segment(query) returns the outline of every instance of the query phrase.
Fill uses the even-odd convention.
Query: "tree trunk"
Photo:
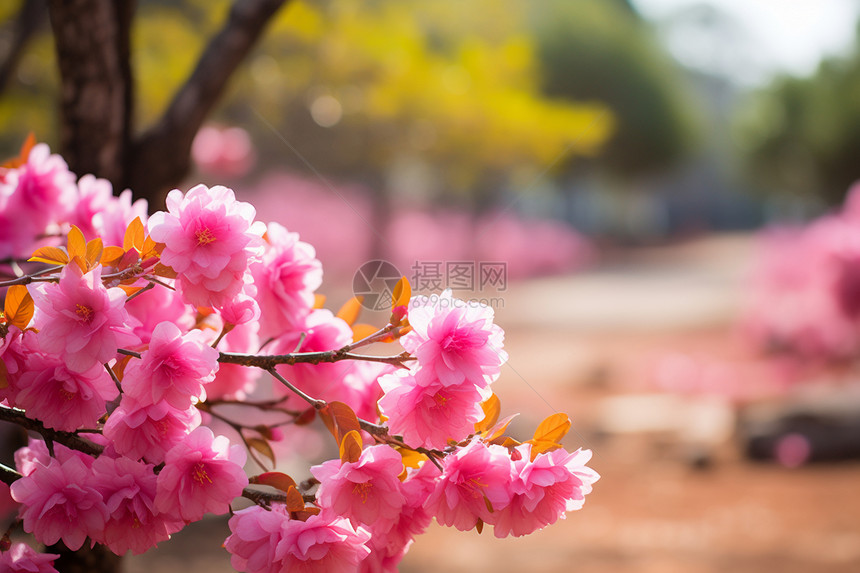
[[[274,15],[289,0],[236,0],[222,29],[214,36],[201,56],[194,71],[175,96],[161,119],[134,141],[126,184],[137,194],[160,207],[162,197],[170,187],[178,184],[187,174],[190,168],[190,151],[193,138],[220,98],[232,75],[249,53],[262,34],[266,25]]]
[[[132,106],[132,81],[130,63],[130,26],[135,4],[133,0],[50,0],[49,9],[61,79],[61,127],[60,131],[61,151],[71,170],[80,175],[91,173],[110,180],[116,190],[124,187],[131,128]]]

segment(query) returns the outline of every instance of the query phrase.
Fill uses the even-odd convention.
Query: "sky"
[[[696,5],[709,4],[731,18],[723,20],[722,32],[703,34],[702,29],[687,25],[670,26],[667,30],[666,41],[671,51],[684,63],[718,68],[736,76],[741,83],[761,83],[778,70],[800,76],[813,73],[821,57],[847,52],[853,43],[860,4],[857,0],[632,0],[633,5],[647,18],[666,23],[671,14]]]

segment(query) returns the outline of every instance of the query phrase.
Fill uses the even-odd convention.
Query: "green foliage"
[[[467,189],[479,185],[486,173],[509,173],[518,168],[543,168],[569,145],[571,156],[594,156],[613,130],[612,114],[601,104],[552,101],[541,94],[534,41],[524,26],[524,2],[477,0],[471,2],[404,0],[396,2],[358,2],[354,0],[332,0],[322,4],[298,0],[276,20],[267,41],[238,83],[246,87],[225,109],[226,117],[241,118],[243,105],[250,100],[251,106],[296,144],[314,165],[329,172],[355,176],[380,171],[402,157],[416,157],[438,167],[441,187]]]
[[[751,98],[738,119],[736,133],[737,145],[745,151],[749,171],[761,186],[772,191],[819,197],[832,204],[840,203],[849,186],[860,177],[860,167],[857,159],[860,146],[860,38],[852,54],[844,58],[835,58],[823,62],[812,77],[804,78],[782,77]]]
[[[538,53],[544,76],[543,87],[548,95],[559,98],[603,101],[614,111],[617,121],[617,132],[607,146],[601,162],[613,174],[633,176],[665,168],[682,158],[695,138],[695,123],[680,72],[658,46],[650,31],[626,2],[605,2],[598,0],[548,0],[533,4],[531,18],[538,42]]]

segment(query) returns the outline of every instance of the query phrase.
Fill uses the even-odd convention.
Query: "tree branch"
[[[23,411],[16,409],[3,406],[0,406],[0,420],[6,421],[19,425],[25,429],[39,433],[47,441],[51,441],[59,443],[65,446],[89,455],[96,456],[100,455],[104,448],[74,433],[56,430],[45,427],[40,421],[28,418]]]
[[[295,353],[280,355],[261,355],[221,352],[218,361],[222,363],[236,364],[244,366],[257,367],[267,371],[281,364],[291,365],[302,363],[312,364],[331,363],[346,360],[367,361],[383,363],[403,367],[405,362],[415,359],[405,352],[394,356],[377,356],[352,353],[340,349],[327,351]]]
[[[128,169],[129,178],[126,184],[141,196],[147,198],[151,205],[160,203],[160,194],[169,187],[178,183],[187,173],[190,167],[190,150],[194,136],[219,99],[232,75],[259,39],[272,16],[290,0],[235,0],[224,26],[211,40],[201,56],[194,71],[176,95],[160,120],[134,141]]]
[[[10,485],[15,481],[23,476],[14,469],[9,467],[4,464],[0,463],[0,482]]]

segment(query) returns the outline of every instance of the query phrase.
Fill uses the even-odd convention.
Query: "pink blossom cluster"
[[[86,538],[105,545],[119,555],[131,551],[136,554],[143,553],[179,530],[187,523],[198,520],[206,513],[225,514],[233,499],[241,494],[248,481],[243,469],[246,454],[240,446],[231,446],[224,436],[215,437],[207,427],[199,427],[168,451],[159,472],[152,464],[116,453],[110,446],[97,459],[55,443],[53,457],[43,442],[36,441],[16,452],[16,464],[23,477],[11,484],[11,495],[21,506],[20,515],[25,530],[47,546],[61,541],[72,550],[81,548]]]
[[[389,427],[411,445],[443,449],[451,441],[457,442],[468,436],[484,415],[480,405],[491,393],[489,386],[498,376],[507,356],[503,348],[503,330],[493,322],[494,312],[489,306],[454,298],[449,289],[439,295],[413,297],[409,304],[408,317],[412,330],[401,338],[401,345],[416,358],[417,364],[407,371],[402,370],[383,376],[378,381],[385,394],[379,401],[379,407],[388,418]]]
[[[13,168],[0,168],[0,260],[10,257],[28,258],[36,247],[51,242],[50,237],[69,224],[78,225],[90,239],[99,235],[108,246],[122,244],[122,234],[129,222],[139,216],[146,219],[146,201],[139,200],[132,203],[130,191],[125,191],[118,197],[114,197],[110,183],[87,174],[78,181],[60,155],[51,154],[47,144],[41,143],[35,145],[21,166]]]
[[[132,203],[129,191],[114,199],[109,183],[90,176],[77,178],[45,145],[36,145],[20,166],[0,171],[0,257],[12,257],[31,274],[0,279],[0,287],[8,287],[0,316],[0,416],[43,435],[15,453],[16,470],[0,467],[24,530],[45,546],[61,542],[74,551],[87,543],[102,544],[117,554],[145,552],[206,514],[226,515],[237,497],[247,497],[257,504],[233,513],[225,546],[239,571],[394,572],[413,541],[433,520],[462,529],[492,525],[498,537],[531,533],[578,509],[598,474],[585,466],[589,452],[568,453],[557,443],[538,449],[476,430],[505,360],[504,335],[490,308],[454,298],[451,293],[411,299],[406,316],[396,314],[389,325],[362,340],[350,310],[334,314],[317,303],[323,272],[314,248],[279,224],[256,221],[256,210],[226,187],[201,185],[168,194],[167,209],[146,218],[144,203]],[[308,430],[315,417],[324,417],[339,442],[342,457],[310,467],[311,478],[297,487],[289,476],[270,471],[250,479],[245,473],[248,451],[261,468],[276,461],[272,443]],[[41,555],[22,544],[0,552],[3,571],[53,572],[53,555]],[[354,348],[398,338],[406,354],[355,360]],[[275,496],[247,488],[252,484],[273,485],[284,492]],[[45,268],[27,260],[36,250],[55,266]],[[261,387],[259,380],[268,371],[274,386]],[[314,360],[298,361],[302,353],[319,353]],[[343,424],[356,428],[344,437]]]
[[[860,353],[860,238],[860,185],[850,191],[842,211],[821,217],[801,228],[768,230],[761,235],[760,252],[753,276],[743,324],[745,332],[764,349],[791,353],[806,360],[822,362],[841,361]]]

